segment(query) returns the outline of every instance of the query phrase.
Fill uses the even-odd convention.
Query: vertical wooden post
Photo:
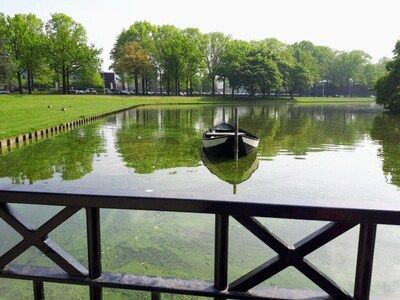
[[[92,280],[100,277],[102,273],[101,264],[101,250],[100,227],[100,213],[99,208],[86,208],[87,234],[88,259],[89,271],[89,276]],[[90,286],[90,300],[102,300],[102,287]]]
[[[45,299],[44,290],[44,285],[42,281],[33,281],[33,288],[34,296],[34,300],[43,300]]]
[[[152,291],[151,294],[151,300],[161,300],[161,294],[158,292],[156,292]]]
[[[217,214],[215,218],[215,242],[214,265],[214,288],[221,291],[226,289],[228,284],[227,280],[228,274],[228,256],[229,220],[229,216],[225,215]],[[218,297],[214,299],[223,299]]]
[[[239,150],[239,122],[238,113],[238,109],[239,108],[235,107],[235,129],[234,146],[234,151],[235,159],[238,160]]]
[[[376,236],[377,224],[360,224],[360,228],[358,250],[356,273],[355,282],[354,295],[354,299],[359,300],[368,300],[369,298],[371,283],[373,264],[374,253]]]

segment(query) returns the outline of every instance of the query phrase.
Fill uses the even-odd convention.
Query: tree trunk
[[[149,82],[148,77],[146,74],[145,79],[145,94],[148,95],[148,80]]]
[[[175,78],[175,96],[178,96],[179,91],[178,80],[178,76],[176,73]]]
[[[262,91],[263,95],[263,98],[265,98],[266,94],[265,90]]]
[[[189,79],[187,79],[186,82],[186,96],[189,97]]]
[[[18,72],[17,71],[18,86],[18,88],[19,94],[23,94],[22,84],[22,80],[21,76],[22,74]]]
[[[31,94],[32,94],[31,81],[31,72],[29,68],[28,67],[27,74],[27,79],[28,93]]]
[[[170,95],[171,89],[170,83],[171,85],[170,81],[170,78],[168,74],[167,76],[167,95]]]
[[[63,94],[66,94],[67,93],[67,89],[66,76],[64,72],[62,75],[62,83],[63,89],[62,87]]]
[[[160,95],[164,94],[163,93],[162,79],[162,75],[160,70],[159,84],[160,90]]]
[[[190,95],[193,96],[193,83],[191,78],[190,81]]]
[[[235,89],[233,85],[231,88],[231,96],[234,97],[234,95],[235,91],[234,93]]]
[[[139,94],[139,90],[138,75],[136,74],[134,75],[135,87],[135,95],[138,95]]]
[[[142,83],[142,95],[145,95],[145,78],[142,74],[141,78],[142,80],[141,79]]]
[[[70,78],[69,74],[66,75],[67,85],[67,94],[71,93],[70,92],[70,82],[69,78]]]
[[[215,96],[215,76],[213,76],[211,80],[212,86],[212,96]]]
[[[30,80],[32,92],[34,89],[34,75],[32,70]]]
[[[226,90],[226,81],[224,77],[223,79],[223,95],[225,98]]]

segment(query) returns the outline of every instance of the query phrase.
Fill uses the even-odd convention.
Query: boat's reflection
[[[237,160],[230,158],[213,155],[202,150],[202,159],[203,163],[211,173],[215,175],[220,179],[228,183],[232,184],[233,188],[233,193],[236,194],[237,190],[237,185],[249,179],[258,167],[259,163],[258,157],[256,152],[253,152],[246,156],[241,157]]]

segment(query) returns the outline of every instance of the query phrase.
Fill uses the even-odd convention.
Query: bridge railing
[[[0,277],[33,281],[34,299],[44,299],[44,282],[53,282],[88,286],[90,293],[90,299],[102,299],[102,288],[112,288],[148,291],[153,299],[160,299],[163,293],[213,297],[217,299],[318,299],[369,299],[371,282],[377,224],[400,225],[400,211],[288,205],[171,198],[149,197],[133,197],[28,192],[0,191],[0,217],[24,238],[0,257]],[[211,214],[215,215],[214,264],[214,282],[113,273],[102,271],[101,257],[100,208],[187,212]],[[358,225],[360,224],[354,293],[349,294],[304,257]],[[235,219],[260,240],[277,253],[277,255],[233,282],[228,282],[228,248],[229,222],[230,218]],[[48,237],[48,233],[55,229],[81,209],[86,210],[86,220],[88,259],[88,266],[84,266],[75,259]],[[258,217],[330,221],[329,223],[292,245],[287,244],[256,219]],[[292,265],[323,290],[326,294],[305,290],[253,288],[264,281]],[[52,205],[65,207],[39,227],[32,226],[11,207],[12,203]],[[59,268],[54,268],[14,264],[12,261],[32,246],[36,247],[55,263]]]

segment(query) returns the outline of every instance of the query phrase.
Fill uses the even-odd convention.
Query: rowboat
[[[235,141],[236,135],[238,139],[237,144],[238,155],[240,156],[247,155],[254,151],[258,147],[259,141],[258,137],[240,128],[236,132],[236,127],[230,124],[223,122],[211,128],[204,133],[202,137],[202,141],[205,152],[212,153],[215,155],[231,156],[235,153],[236,145]]]

